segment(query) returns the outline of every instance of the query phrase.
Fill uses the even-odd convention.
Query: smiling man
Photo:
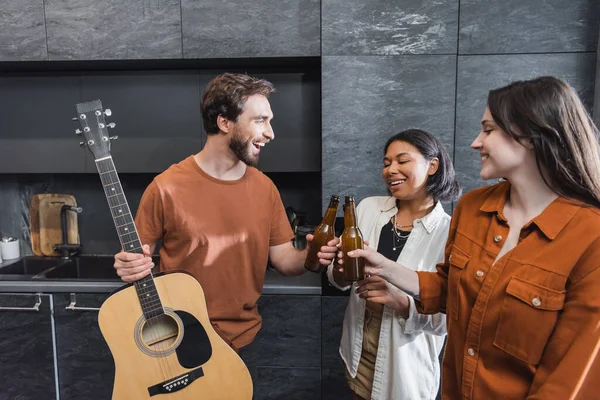
[[[124,282],[132,282],[148,274],[153,266],[150,256],[161,238],[159,271],[183,270],[192,274],[203,287],[209,316],[216,330],[235,350],[252,342],[262,323],[256,304],[261,294],[268,260],[278,272],[284,275],[298,275],[305,272],[303,265],[307,250],[296,250],[291,242],[293,234],[278,191],[273,182],[256,168],[260,153],[275,136],[271,124],[273,115],[268,98],[275,89],[270,82],[245,75],[227,73],[217,77],[208,84],[202,98],[201,109],[204,127],[208,135],[206,144],[201,151],[172,166],[153,180],[142,197],[135,220],[144,247],[145,255],[121,252],[115,256],[115,269]]]

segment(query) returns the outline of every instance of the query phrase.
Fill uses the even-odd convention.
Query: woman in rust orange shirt
[[[367,264],[366,273],[382,277],[415,297],[421,313],[445,312],[447,316],[448,340],[443,363],[442,384],[442,399],[547,399],[555,400],[600,398],[599,356],[600,330],[600,149],[598,132],[576,93],[568,84],[550,76],[516,83],[489,92],[487,107],[482,119],[482,131],[470,146],[481,154],[481,178],[486,179],[505,178],[505,182],[477,189],[465,194],[457,204],[452,220],[443,263],[437,266],[437,272],[416,272],[385,258],[369,248],[348,254],[365,257]]]

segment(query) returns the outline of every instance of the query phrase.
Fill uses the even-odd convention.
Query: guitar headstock
[[[103,110],[102,104],[100,100],[91,101],[76,104],[77,117],[72,119],[80,123],[81,129],[76,130],[76,135],[82,135],[86,139],[79,144],[83,147],[87,147],[92,153],[96,160],[110,156],[110,141],[119,138],[116,136],[109,136],[108,132],[108,128],[114,128],[116,123],[112,122],[107,124],[104,117],[113,115],[110,109]]]

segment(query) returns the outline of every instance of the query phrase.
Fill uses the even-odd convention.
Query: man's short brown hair
[[[207,134],[216,134],[220,131],[217,123],[217,119],[219,115],[231,121],[236,121],[242,111],[247,98],[253,95],[260,94],[268,98],[275,90],[273,84],[266,80],[252,77],[245,74],[240,74],[226,73],[216,77],[208,84],[202,97],[201,108],[201,113],[203,120],[203,124]]]

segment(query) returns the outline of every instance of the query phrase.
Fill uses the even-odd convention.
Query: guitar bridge
[[[178,391],[186,387],[198,378],[204,376],[203,371],[201,366],[189,372],[147,388],[151,397],[158,394],[166,394]]]

